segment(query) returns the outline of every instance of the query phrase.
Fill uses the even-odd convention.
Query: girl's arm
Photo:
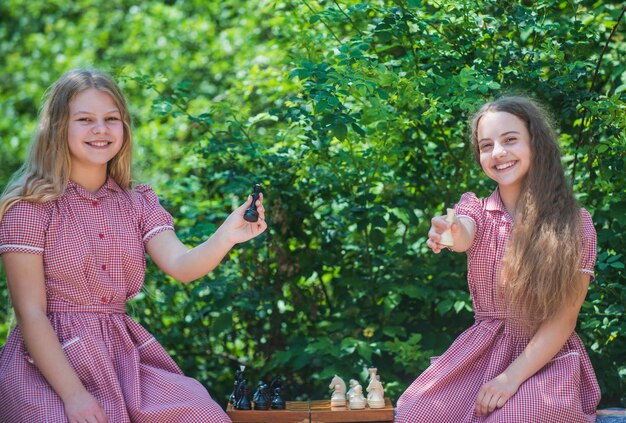
[[[448,248],[456,252],[465,252],[471,247],[475,234],[475,225],[472,219],[464,217],[455,217],[455,221],[451,226],[447,221],[446,216],[437,216],[431,219],[431,227],[428,234],[427,246],[436,254],[446,247],[440,244],[441,238],[441,234],[448,229],[450,229],[453,237],[454,245]]]
[[[108,422],[107,417],[102,407],[94,397],[88,393],[64,353],[57,337],[46,314],[47,303],[46,298],[42,256],[30,254],[10,252],[2,255],[9,289],[18,324],[27,349],[36,366],[64,403],[65,410],[70,422],[87,421]]]
[[[207,241],[191,249],[187,247],[181,242],[173,231],[165,231],[154,236],[147,244],[147,250],[150,256],[160,269],[174,278],[184,283],[190,282],[211,272],[222,260],[235,244],[246,241],[262,233],[267,227],[265,220],[265,210],[262,204],[263,197],[261,193],[256,203],[260,219],[254,223],[247,222],[243,218],[244,213],[251,203],[251,195],[244,204],[231,213],[225,221]]]
[[[573,303],[565,305],[559,313],[552,319],[541,324],[539,328],[522,353],[508,367],[505,371],[481,387],[475,405],[476,412],[480,415],[485,415],[491,412],[496,408],[501,408],[509,398],[515,394],[521,384],[546,365],[561,349],[574,330],[579,312],[586,295],[590,280],[590,275],[579,274],[578,281],[580,292]]]

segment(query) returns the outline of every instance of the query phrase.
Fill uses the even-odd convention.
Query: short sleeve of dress
[[[141,228],[144,245],[157,234],[169,230],[174,230],[174,226],[173,219],[170,213],[165,210],[161,205],[156,194],[150,186],[146,185],[139,185],[134,189],[140,196],[142,211],[140,226]]]
[[[594,269],[597,252],[597,235],[589,212],[585,209],[581,209],[581,255],[580,272],[591,276],[591,280],[595,280],[595,274]]]
[[[470,250],[474,248],[478,241],[482,237],[484,226],[484,217],[485,211],[483,201],[477,197],[473,192],[463,193],[458,203],[454,207],[457,218],[462,217],[469,218],[474,221],[475,229],[475,233],[473,242]]]
[[[0,254],[11,252],[16,252],[43,255],[46,237],[47,228],[50,220],[49,206],[45,203],[35,203],[24,200],[21,200],[13,205],[5,213],[0,224]]]

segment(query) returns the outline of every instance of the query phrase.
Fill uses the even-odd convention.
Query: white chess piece
[[[359,385],[358,381],[354,379],[350,379],[349,384],[350,388],[347,392],[346,395],[346,399],[350,400],[350,394],[351,396],[354,387],[358,385]]]
[[[375,368],[368,369],[370,376],[370,380],[367,389],[368,394],[367,398],[367,402],[370,408],[374,409],[381,408],[385,408],[384,393],[383,388],[378,376],[376,375],[377,369]]]
[[[351,388],[351,392],[349,400],[349,409],[364,409],[366,404],[366,399],[363,395],[362,390],[362,386],[358,383],[353,387]]]
[[[441,239],[439,243],[440,244],[446,246],[453,246],[453,239],[452,234],[450,229],[448,229],[441,234]],[[455,214],[454,209],[448,208],[447,211],[447,215],[446,220],[451,226],[454,222],[455,218]]]
[[[346,386],[344,380],[338,376],[336,374],[329,385],[329,389],[333,389],[333,394],[332,394],[330,403],[331,407],[345,407],[346,403]]]

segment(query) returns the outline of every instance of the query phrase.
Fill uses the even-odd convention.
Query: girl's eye
[[[85,122],[91,121],[89,120],[91,119],[84,117],[80,118],[79,117],[78,121]]]
[[[479,145],[479,150],[482,151],[488,151],[492,146],[492,144],[490,143],[486,143]]]
[[[514,137],[509,137],[504,140],[508,143],[515,141],[517,139]]]
[[[117,117],[110,117],[108,118],[107,119],[107,120],[112,121],[117,121],[121,119]]]

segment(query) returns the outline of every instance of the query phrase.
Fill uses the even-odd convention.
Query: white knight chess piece
[[[370,408],[374,409],[381,408],[385,407],[384,395],[384,391],[381,383],[376,373],[378,369],[374,368],[368,369],[370,375],[370,379],[369,384],[367,388],[368,395],[367,396],[367,402]]]
[[[346,407],[346,386],[344,381],[338,376],[336,374],[329,385],[329,389],[333,389],[333,393],[331,397],[331,407]]]

